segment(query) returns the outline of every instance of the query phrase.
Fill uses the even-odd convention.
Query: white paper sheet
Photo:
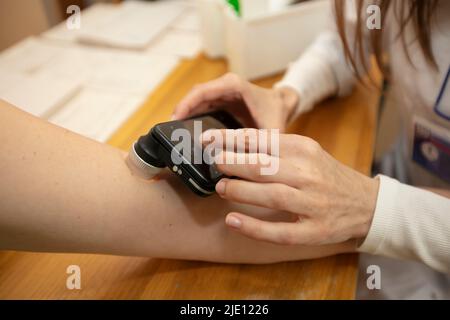
[[[50,122],[101,142],[105,142],[120,126],[145,100],[145,96],[132,95],[105,90],[87,88],[83,90],[75,97],[62,109],[57,113],[50,117]]]
[[[127,49],[144,49],[148,46],[152,39],[171,24],[183,11],[186,7],[182,2],[178,1],[146,2],[140,1],[127,1],[115,6],[119,9],[117,9],[115,13],[95,26],[89,27],[82,27],[77,37],[78,40],[84,43],[108,46]]]
[[[47,65],[44,72],[57,77],[61,76],[73,78],[83,82],[84,86],[110,90],[133,94],[146,94],[150,92],[177,66],[180,59],[172,55],[161,55],[129,52],[116,50],[97,48],[88,48],[81,46],[74,46],[63,54],[53,59],[52,63]]]
[[[167,55],[174,55],[183,58],[193,58],[201,52],[202,46],[201,38],[199,33],[187,30],[173,29],[169,29],[160,35],[152,44],[147,50],[148,53],[152,54]]]
[[[179,60],[177,57],[133,53],[116,50],[76,46],[57,58],[42,71],[50,77],[67,77],[78,80],[83,83],[83,90],[48,120],[52,122],[89,137],[102,142],[106,141],[120,126],[141,104],[145,99],[167,76],[177,65]]]
[[[5,50],[0,53],[0,70],[5,71],[23,73],[31,74],[63,52],[64,48],[57,46],[48,45],[40,40],[36,37],[29,37],[19,42],[13,46]]]
[[[103,25],[112,19],[118,10],[118,6],[110,3],[96,3],[85,9],[81,13],[81,24],[80,29],[68,29],[66,25],[66,20],[65,20],[56,26],[43,33],[41,36],[48,39],[53,40],[61,41],[70,42],[76,41],[82,29],[94,29],[99,27]]]
[[[100,48],[90,48],[74,43],[70,45],[60,46],[45,39],[37,39],[33,38],[17,45],[4,54],[0,54],[0,97],[24,110],[42,118],[51,119],[58,124],[98,140],[103,141],[127,119],[129,115],[139,107],[141,103],[167,76],[178,65],[179,59],[172,55],[161,55]]]
[[[82,12],[82,28],[78,31],[68,30],[64,22],[39,37],[31,37],[0,53],[0,97],[33,114],[49,120],[64,127],[102,142],[106,141],[178,64],[180,57],[193,57],[200,51],[200,41],[198,34],[198,19],[191,1],[174,0],[155,3],[143,3],[129,0],[121,5],[97,4]],[[81,44],[78,39],[86,35],[99,36],[101,41],[95,44],[107,44],[121,49],[114,49],[110,47],[88,46]],[[141,51],[123,49],[145,48]],[[153,44],[149,49],[147,43]]]
[[[198,11],[196,7],[192,7],[194,8],[188,8],[185,10],[183,12],[174,22],[171,26],[173,28],[187,31],[191,31],[200,32],[200,17]]]
[[[81,83],[75,79],[64,77],[49,77],[48,75],[38,73],[30,75],[23,75],[15,73],[0,72],[0,98],[38,117],[47,118],[61,107],[81,89]]]

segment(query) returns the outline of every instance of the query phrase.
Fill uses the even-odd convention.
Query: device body
[[[160,172],[163,168],[167,167],[175,174],[196,194],[202,196],[207,196],[214,193],[216,183],[225,176],[217,170],[214,164],[207,164],[202,157],[200,162],[192,160],[195,153],[203,155],[199,141],[199,137],[202,132],[212,129],[236,129],[242,127],[240,123],[230,115],[223,111],[216,112],[180,121],[172,121],[158,124],[153,127],[147,135],[140,137],[138,141],[134,144],[129,156],[130,162],[140,170],[145,178],[150,178]],[[177,134],[179,129],[184,130],[183,132],[190,133],[190,150],[179,148],[181,142]],[[200,124],[202,130],[198,130]]]

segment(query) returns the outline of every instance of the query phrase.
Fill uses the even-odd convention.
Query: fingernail
[[[172,121],[177,119],[176,114],[172,114],[170,118],[171,121],[172,119]]]
[[[219,195],[223,195],[225,192],[226,185],[227,179],[221,179],[216,185],[216,191]]]
[[[238,229],[242,226],[242,221],[238,218],[232,215],[228,215],[226,218],[226,224],[231,227]]]

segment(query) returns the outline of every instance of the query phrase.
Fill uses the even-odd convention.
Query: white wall
[[[0,50],[1,50],[30,35],[36,35],[46,30],[52,25],[60,21],[56,0],[0,0]]]

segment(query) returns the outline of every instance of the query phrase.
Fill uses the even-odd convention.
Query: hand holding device
[[[134,169],[138,171],[143,178],[149,179],[156,175],[163,169],[167,167],[181,178],[182,180],[192,191],[201,196],[207,196],[214,193],[216,183],[225,176],[217,170],[215,164],[211,163],[207,163],[203,157],[203,150],[200,140],[200,135],[204,132],[211,129],[236,129],[242,127],[231,115],[223,111],[220,111],[195,117],[181,121],[172,121],[158,124],[153,127],[147,135],[140,137],[138,141],[134,144],[129,153],[128,162]]]
[[[234,74],[229,73],[219,78],[197,86],[178,104],[173,115],[173,119],[182,119],[206,112],[219,107],[231,113],[247,127],[253,127],[264,129],[279,129],[283,132],[295,111],[297,107],[299,99],[298,95],[293,89],[285,87],[274,89],[266,89],[253,84],[245,80]]]
[[[344,241],[365,238],[372,223],[378,192],[378,179],[372,179],[340,163],[329,154],[315,141],[307,137],[289,134],[281,134],[279,138],[279,155],[262,153],[264,161],[240,163],[236,160],[217,164],[218,170],[228,176],[237,177],[241,179],[222,179],[216,186],[216,191],[222,198],[232,201],[292,213],[292,222],[280,222],[266,221],[237,212],[228,213],[226,223],[235,230],[249,237],[278,244],[305,245],[319,245],[344,242]],[[221,130],[223,137],[221,144],[228,137],[237,137],[236,141],[246,141],[238,136],[250,135],[251,128],[231,131]],[[278,163],[278,169],[270,175],[259,174],[268,159]],[[229,160],[238,159],[241,155],[225,148],[223,157]],[[237,144],[237,150],[246,150],[246,145]],[[270,142],[257,139],[258,145]],[[216,137],[218,133],[210,132]],[[259,136],[255,132],[252,136]]]

